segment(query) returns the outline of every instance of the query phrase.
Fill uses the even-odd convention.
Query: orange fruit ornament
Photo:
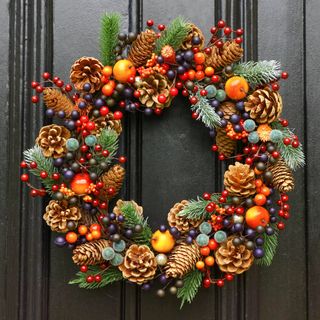
[[[166,232],[160,232],[162,231],[158,230],[153,233],[151,241],[151,244],[154,250],[161,253],[166,253],[170,252],[173,248],[175,244],[175,240],[168,230],[164,231]]]
[[[215,261],[214,262],[214,258],[211,256],[209,256],[205,258],[205,264],[208,266],[213,266]]]
[[[255,229],[259,226],[261,226],[265,227],[269,222],[270,218],[268,210],[261,206],[254,206],[250,208],[249,208],[246,213],[245,218],[247,225],[252,228]]]
[[[259,193],[255,195],[254,200],[255,204],[261,206],[265,204],[267,200],[266,196],[264,194],[260,193]]]
[[[126,59],[122,59],[117,62],[116,63],[113,68],[113,74],[114,78],[120,82],[124,83],[128,81],[130,77],[134,77],[136,74],[136,70],[132,62]]]
[[[70,186],[71,190],[77,194],[85,194],[92,181],[90,178],[89,174],[85,173],[79,173],[75,175],[70,184]]]
[[[76,242],[78,238],[77,234],[74,232],[69,232],[67,233],[65,238],[67,242],[72,244]]]
[[[203,64],[205,61],[205,55],[201,52],[199,52],[194,55],[194,60],[196,64]]]
[[[107,77],[110,77],[112,74],[112,66],[105,66],[102,71],[102,74]]]
[[[81,225],[78,227],[78,231],[80,235],[86,235],[86,234],[88,231],[88,229],[86,225]]]
[[[228,79],[225,85],[225,91],[228,97],[234,100],[240,100],[246,97],[247,94],[249,90],[249,86],[247,81],[242,77],[238,76],[235,76]]]

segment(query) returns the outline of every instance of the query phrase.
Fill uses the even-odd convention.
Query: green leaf
[[[183,283],[184,283],[183,287],[178,289],[177,293],[177,297],[182,300],[181,301],[180,309],[182,308],[185,303],[186,302],[191,303],[196,295],[201,285],[202,281],[203,274],[199,271],[196,269],[186,274],[183,278]]]
[[[265,234],[263,234],[264,242],[263,246],[265,253],[263,257],[259,259],[256,259],[255,262],[257,265],[266,266],[270,266],[272,262],[275,255],[278,244],[278,232],[276,228],[273,229],[275,229],[275,233],[273,235],[269,236]]]

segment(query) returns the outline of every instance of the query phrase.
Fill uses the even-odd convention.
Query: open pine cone
[[[123,277],[129,281],[134,282],[138,284],[142,284],[147,281],[152,279],[156,273],[157,265],[154,254],[148,246],[142,245],[132,244],[127,250],[125,255],[123,264],[119,266],[119,270],[122,271]]]
[[[126,201],[119,199],[116,203],[115,207],[113,209],[113,213],[116,213],[114,214],[119,215],[123,213],[121,209],[123,205],[128,204],[126,203],[131,203],[135,208],[137,213],[143,216],[143,207],[138,205],[135,201],[131,200],[132,201]]]
[[[99,135],[101,131],[105,128],[109,128],[117,132],[117,134],[119,134],[123,131],[122,130],[121,120],[114,120],[114,116],[113,112],[109,112],[105,117],[101,117],[94,119],[94,120],[96,127],[96,128],[92,133]]]
[[[74,85],[75,89],[79,91],[83,91],[83,85],[88,82],[91,86],[90,93],[93,93],[101,88],[102,84],[101,79],[103,66],[101,62],[95,58],[91,57],[82,57],[74,62],[71,68],[70,73],[70,80]]]
[[[223,156],[229,157],[235,152],[236,146],[236,140],[231,139],[227,134],[224,128],[217,128],[216,131],[216,144],[218,147],[218,151],[219,153],[225,155]]]
[[[230,274],[240,274],[246,271],[250,268],[254,261],[254,257],[252,251],[246,248],[246,246],[242,244],[238,246],[234,246],[233,242],[234,236],[229,236],[226,242],[222,243],[220,247],[215,251],[216,262],[219,267],[221,271]]]
[[[221,103],[219,107],[219,111],[222,111],[224,114],[223,118],[227,120],[229,120],[232,115],[235,114],[239,114],[239,112],[236,108],[235,103],[230,101],[226,101],[222,103]]]
[[[228,169],[224,175],[224,181],[225,189],[232,195],[242,197],[248,197],[256,192],[255,183],[255,177],[254,170],[251,169],[249,165],[245,164],[241,164],[240,162],[236,162],[235,165],[229,165]]]
[[[183,42],[181,46],[181,49],[186,50],[188,50],[192,48],[192,47],[196,47],[200,49],[200,50],[204,47],[205,43],[205,39],[203,34],[201,30],[195,25],[189,22],[190,30],[186,38]],[[198,37],[200,39],[200,43],[196,45],[193,44],[192,41],[194,37]]]
[[[41,148],[45,157],[49,157],[58,158],[63,156],[66,152],[66,143],[67,139],[69,139],[71,135],[69,131],[65,127],[54,124],[53,124],[42,127],[36,140],[36,142]]]
[[[48,87],[44,89],[43,94],[43,99],[45,104],[47,108],[51,109],[55,112],[64,111],[67,117],[68,116],[72,113],[71,112],[75,109],[75,107],[72,101],[64,94],[59,90],[54,88],[50,88]]]

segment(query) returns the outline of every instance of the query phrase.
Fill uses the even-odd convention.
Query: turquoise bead
[[[217,231],[214,235],[214,240],[219,243],[221,243],[225,241],[226,241],[227,237],[227,236],[226,232],[219,230],[221,231]]]
[[[114,258],[110,261],[111,265],[116,266],[120,266],[118,265],[122,264],[124,259],[122,255],[118,253],[115,253],[115,254]]]
[[[281,141],[283,138],[283,133],[279,130],[275,129],[271,131],[270,136],[270,140],[275,143]]]
[[[86,137],[85,140],[86,145],[91,146],[95,145],[97,141],[97,139],[94,135],[90,135]]]
[[[205,87],[205,89],[207,92],[207,98],[210,98],[208,99],[215,97],[215,96],[217,92],[217,90],[215,86],[213,85],[207,85],[209,86]]]
[[[79,147],[79,143],[77,139],[73,138],[69,138],[66,143],[66,148],[70,151],[76,151]]]
[[[120,242],[114,242],[112,246],[113,246],[114,251],[118,252],[122,252],[125,249],[126,245],[125,241],[123,240],[118,241]]]
[[[244,121],[243,125],[244,129],[248,132],[252,132],[256,127],[256,125],[255,121],[251,119],[248,119]]]
[[[200,246],[204,246],[208,245],[209,241],[209,237],[205,234],[199,234],[196,239],[197,244]]]
[[[109,247],[107,247],[102,250],[102,255],[103,259],[108,260],[108,261],[113,259],[115,257],[115,253],[113,248]]]
[[[212,227],[210,223],[206,222],[204,222],[200,224],[199,228],[200,232],[204,234],[208,234],[212,231]]]
[[[217,90],[215,98],[219,101],[221,102],[225,100],[226,96],[226,94],[224,90],[220,89],[218,90]]]
[[[255,144],[255,143],[259,142],[259,136],[257,132],[258,131],[254,131],[250,133],[248,137],[248,141],[251,143]]]

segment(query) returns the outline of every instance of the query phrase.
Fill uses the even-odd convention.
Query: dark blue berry
[[[178,66],[177,71],[178,74],[182,74],[187,70],[182,66]]]
[[[190,50],[186,50],[188,51],[184,52],[184,58],[185,60],[190,62],[192,61],[194,57],[194,53]]]
[[[86,101],[91,101],[92,99],[92,94],[86,94],[85,93],[84,98]]]
[[[94,103],[94,105],[98,108],[100,108],[105,105],[105,104],[104,100],[103,100],[99,98],[100,99],[96,99]]]
[[[153,114],[153,110],[150,108],[145,108],[144,110],[144,114],[148,116],[152,115]]]
[[[236,114],[232,114],[234,115],[231,115],[230,120],[231,123],[235,124],[239,123],[240,119],[240,116]]]
[[[167,229],[168,228],[164,225],[160,225],[159,229],[161,232],[165,232]]]
[[[89,91],[91,90],[91,84],[89,83],[85,83],[83,86],[83,90],[88,92]]]
[[[236,103],[236,106],[237,110],[242,111],[244,110],[244,102],[242,101],[240,101]]]
[[[87,104],[85,101],[81,101],[78,103],[78,107],[81,109],[82,109],[86,108]]]
[[[46,111],[46,115],[48,118],[52,118],[54,116],[55,112],[51,109],[47,109]]]
[[[157,61],[159,64],[163,64],[164,63],[164,59],[161,55],[157,57]]]
[[[174,79],[176,75],[175,71],[171,70],[168,70],[167,75],[168,79],[173,80]]]
[[[59,111],[57,114],[59,118],[63,119],[64,117],[65,119],[66,113],[63,111]]]

